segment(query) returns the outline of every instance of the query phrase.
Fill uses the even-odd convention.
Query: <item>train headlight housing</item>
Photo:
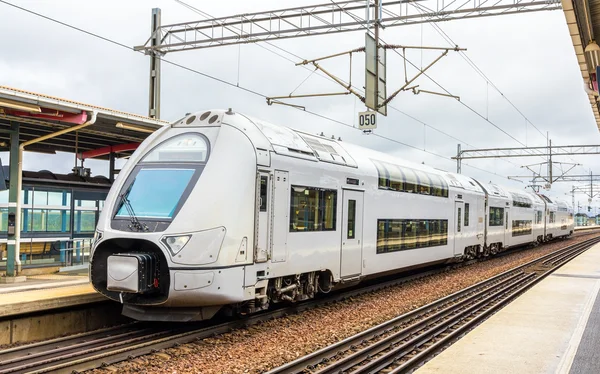
[[[183,249],[190,239],[192,235],[182,235],[180,236],[167,236],[162,238],[161,240],[169,249],[174,256]]]
[[[96,244],[97,242],[101,240],[103,236],[103,232],[99,230],[96,230],[94,234],[92,242],[92,246]]]

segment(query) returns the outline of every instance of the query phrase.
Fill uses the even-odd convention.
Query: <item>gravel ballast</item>
[[[246,329],[240,329],[216,337],[163,350],[159,353],[140,357],[105,368],[90,371],[97,374],[110,372],[129,373],[138,372],[155,373],[262,373],[390,319],[505,271],[566,246],[574,244],[598,235],[598,233],[583,233],[573,238],[522,251],[410,282],[314,309],[295,315],[264,322]]]

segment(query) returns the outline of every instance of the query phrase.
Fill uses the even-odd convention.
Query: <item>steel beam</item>
[[[551,145],[553,146],[529,147],[499,148],[463,150],[455,157],[451,157],[454,159],[478,159],[493,158],[516,157],[547,156],[550,154],[553,156],[581,155],[600,154],[600,145],[573,145],[561,146]]]
[[[241,14],[159,26],[143,45],[135,47],[136,50],[142,50],[151,55],[157,52],[162,54],[172,52],[238,44],[356,31],[367,29],[373,21],[365,17],[377,3],[368,2],[369,12],[365,11],[367,7],[364,0],[349,0],[259,12]],[[382,2],[380,24],[383,28],[415,24],[540,11],[561,9],[560,0],[537,1],[525,0],[497,0],[491,5],[486,1],[464,1],[460,2],[448,0],[426,1],[403,0]]]

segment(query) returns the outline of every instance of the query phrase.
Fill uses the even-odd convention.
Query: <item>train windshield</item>
[[[139,218],[164,218],[169,219],[173,218],[175,212],[179,202],[184,192],[188,186],[196,170],[195,168],[152,168],[148,167],[140,169],[127,191],[123,196],[120,207],[116,215],[118,217],[128,218],[132,215],[128,210],[129,207],[132,211],[133,215]]]

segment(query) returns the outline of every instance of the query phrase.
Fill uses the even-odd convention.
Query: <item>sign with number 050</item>
[[[372,111],[368,111],[366,112],[360,112],[358,113],[358,117],[359,129],[363,130],[376,129],[376,112]]]

